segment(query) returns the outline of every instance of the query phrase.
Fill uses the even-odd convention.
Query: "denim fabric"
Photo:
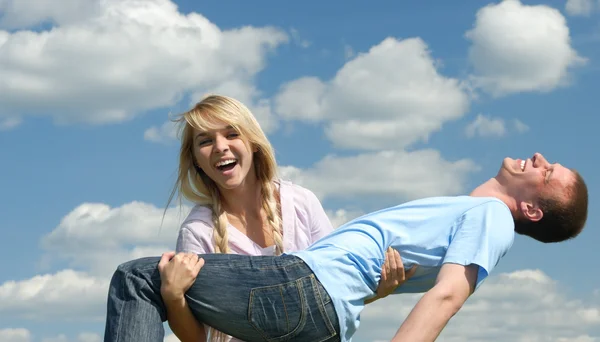
[[[298,257],[287,255],[277,257],[269,256],[251,256],[231,254],[207,254],[199,256],[206,261],[195,282],[185,295],[193,314],[198,320],[227,334],[248,342],[255,341],[297,341],[328,342],[339,341],[339,323],[331,298],[308,266]],[[159,260],[158,256],[130,261],[119,266],[111,281],[108,298],[107,315],[104,341],[124,342],[135,341],[163,342],[164,336],[163,322],[167,319],[160,293],[160,277],[157,267]]]

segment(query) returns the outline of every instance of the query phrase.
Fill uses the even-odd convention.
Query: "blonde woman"
[[[310,190],[276,177],[277,166],[273,149],[252,113],[244,104],[230,97],[213,95],[205,98],[189,111],[184,113],[179,121],[183,124],[178,178],[169,202],[176,191],[195,205],[181,226],[177,242],[174,268],[161,270],[161,279],[171,279],[185,268],[193,255],[212,253],[228,253],[248,255],[279,255],[286,251],[302,250],[331,232],[333,228],[318,199]],[[207,336],[213,341],[240,341],[199,323],[192,314],[184,297],[186,288],[195,275],[188,274],[177,279],[161,293],[166,309],[169,326],[181,341],[205,341]],[[382,297],[393,291],[402,275],[398,274],[401,264],[399,253],[389,252],[386,261],[385,274],[379,288]]]

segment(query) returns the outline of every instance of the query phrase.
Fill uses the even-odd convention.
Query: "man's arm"
[[[435,286],[424,295],[413,309],[392,340],[392,342],[427,342],[434,341],[439,335],[450,319],[457,313],[468,298],[473,292],[476,284],[478,271],[479,266],[474,264],[466,267],[461,265],[447,263],[442,266],[437,278]]]
[[[394,292],[396,288],[402,285],[414,275],[418,265],[414,265],[408,272],[406,272],[401,258],[399,252],[391,247],[389,247],[386,252],[385,260],[381,272],[381,278],[376,293],[375,297],[365,300],[364,304],[369,304],[375,301],[386,297]]]

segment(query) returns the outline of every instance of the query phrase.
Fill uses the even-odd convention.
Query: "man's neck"
[[[515,213],[517,210],[517,204],[515,199],[507,193],[506,188],[501,184],[500,184],[496,178],[490,178],[490,179],[477,187],[470,193],[470,196],[477,197],[494,197],[504,202],[509,208],[512,213]]]

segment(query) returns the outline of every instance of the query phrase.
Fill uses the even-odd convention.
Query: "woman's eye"
[[[201,146],[205,145],[210,142],[210,139],[205,139],[207,140],[201,140],[198,145]]]

